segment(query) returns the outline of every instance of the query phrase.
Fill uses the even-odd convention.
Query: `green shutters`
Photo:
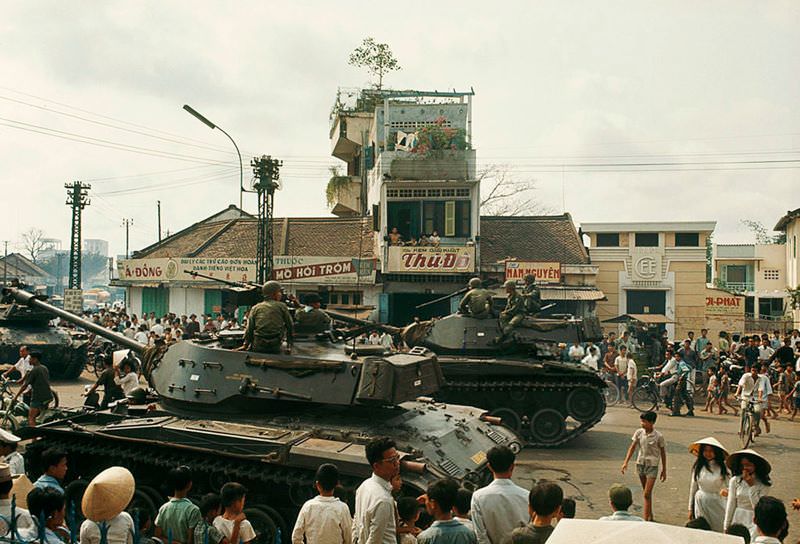
[[[445,204],[445,231],[444,235],[447,237],[454,237],[456,234],[456,224],[455,201],[446,201]]]
[[[168,313],[169,307],[169,290],[166,288],[158,287],[156,288],[146,287],[142,289],[142,313],[145,314],[150,312],[154,312],[156,316],[160,317]]]
[[[204,313],[213,315],[215,316],[221,314],[222,294],[221,290],[206,289],[204,292]]]

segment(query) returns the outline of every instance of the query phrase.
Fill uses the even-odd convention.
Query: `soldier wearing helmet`
[[[265,283],[262,290],[265,300],[252,307],[245,332],[242,349],[265,353],[280,353],[281,343],[285,339],[290,347],[293,340],[293,324],[291,316],[287,307],[281,300],[282,295],[281,286],[277,281],[272,280]]]
[[[464,296],[459,305],[459,313],[480,319],[491,317],[492,296],[490,292],[482,287],[482,283],[479,277],[471,278],[468,284],[470,289]]]
[[[501,339],[509,335],[516,326],[523,320],[524,314],[524,303],[522,298],[516,289],[516,282],[513,280],[507,280],[504,284],[504,288],[507,295],[507,302],[505,308],[500,314],[499,320],[502,331],[502,335]]]
[[[540,311],[541,307],[541,299],[539,290],[535,282],[535,278],[533,274],[527,274],[524,278],[525,284],[520,295],[523,299],[525,314],[534,314]]]

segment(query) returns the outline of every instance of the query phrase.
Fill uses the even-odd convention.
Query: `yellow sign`
[[[481,465],[486,459],[486,455],[484,451],[479,451],[469,458],[477,465]]]
[[[735,295],[724,291],[707,289],[706,292],[705,315],[710,316],[744,317],[744,297]]]
[[[522,281],[526,275],[531,274],[535,277],[536,283],[543,284],[557,284],[561,282],[561,265],[557,262],[514,261],[506,261],[505,276],[506,280],[515,280]]]
[[[431,273],[438,274],[475,272],[475,248],[471,246],[438,247],[428,246],[390,246],[388,260],[388,271],[392,273]]]

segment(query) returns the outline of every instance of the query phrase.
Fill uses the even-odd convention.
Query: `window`
[[[779,270],[775,269],[765,269],[764,272],[764,279],[767,280],[778,280],[780,279],[780,275]]]
[[[759,318],[773,318],[782,317],[784,313],[783,298],[759,298],[758,302],[759,312]]]
[[[423,232],[429,234],[436,230],[440,236],[465,238],[471,236],[470,225],[470,201],[428,201],[423,203]]]
[[[723,267],[724,273],[724,280],[728,283],[738,283],[745,284],[748,280],[747,267],[743,265],[728,265]]]
[[[597,233],[597,247],[619,247],[619,233]]]
[[[329,304],[354,305],[360,305],[362,298],[362,292],[358,291],[354,292],[329,292]]]
[[[675,234],[675,247],[699,247],[699,233],[688,233],[680,232]]]
[[[635,247],[659,247],[659,233],[635,233]]]

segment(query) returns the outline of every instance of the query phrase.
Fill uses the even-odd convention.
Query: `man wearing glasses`
[[[378,438],[369,442],[366,447],[366,456],[373,472],[372,476],[361,484],[357,490],[355,501],[355,513],[353,525],[353,544],[396,544],[395,510],[391,481],[399,472],[400,466],[400,459],[395,442],[388,438]]]

